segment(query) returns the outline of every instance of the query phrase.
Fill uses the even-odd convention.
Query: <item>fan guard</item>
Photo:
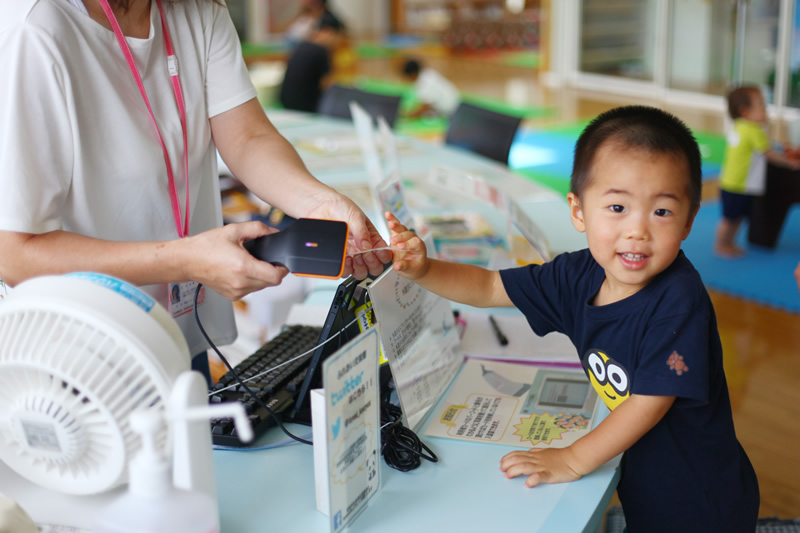
[[[0,459],[19,474],[44,487],[70,494],[93,494],[112,488],[127,480],[127,463],[140,447],[139,437],[129,428],[128,417],[136,408],[164,409],[172,384],[180,372],[190,368],[187,345],[176,323],[163,308],[142,291],[120,280],[99,274],[81,273],[64,276],[46,276],[22,282],[0,308]],[[159,439],[167,447],[166,430]]]

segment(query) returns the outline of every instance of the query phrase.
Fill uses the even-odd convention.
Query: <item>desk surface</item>
[[[501,446],[425,437],[425,441],[441,459],[436,465],[425,461],[418,469],[408,473],[397,472],[382,463],[382,490],[351,527],[352,532],[373,531],[407,533],[411,531],[483,531],[512,530],[563,533],[599,530],[601,519],[618,480],[618,457],[582,479],[572,483],[525,488],[523,477],[507,481],[498,468],[501,457],[513,449]],[[316,510],[312,447],[295,443],[278,449],[251,452],[215,451],[222,530],[240,533],[269,531],[329,531],[329,519]],[[572,228],[566,201],[556,193],[513,174],[504,166],[464,151],[405,138],[398,139],[402,175],[407,183],[424,188],[427,172],[434,163],[473,173],[512,196],[547,236],[554,253],[586,247],[585,237]],[[269,113],[277,128],[293,143],[311,172],[324,182],[346,192],[348,187],[367,181],[353,126],[350,122],[283,111]],[[444,209],[472,207],[478,202],[440,190]],[[424,200],[414,196],[413,186],[407,199],[411,209],[420,209]],[[263,438],[266,442],[286,439],[276,428]],[[308,433],[310,429],[295,425],[296,432]],[[599,419],[608,414],[603,405]]]
[[[576,482],[553,485],[544,485],[530,489],[524,487],[524,477],[507,480],[499,470],[499,461],[511,448],[496,445],[423,437],[440,459],[435,465],[426,461],[417,469],[407,473],[395,471],[382,463],[382,489],[350,529],[353,533],[364,532],[399,533],[445,531],[514,531],[563,533],[599,531],[602,516],[616,486],[618,457]],[[265,531],[288,532],[329,532],[329,519],[316,510],[312,447],[301,444],[293,444],[280,448],[254,452],[214,451],[222,532],[261,533]],[[267,434],[266,439],[284,440],[283,434],[276,430]],[[296,431],[305,432],[308,428],[293,426]]]

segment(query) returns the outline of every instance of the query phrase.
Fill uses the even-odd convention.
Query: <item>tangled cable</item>
[[[399,407],[386,400],[381,402],[381,432],[382,448],[381,452],[387,465],[399,471],[406,472],[414,469],[420,466],[422,458],[435,463],[438,459],[434,452],[423,443],[412,430],[402,425],[402,411]]]

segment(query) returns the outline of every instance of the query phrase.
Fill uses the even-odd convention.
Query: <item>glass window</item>
[[[656,0],[583,0],[581,5],[580,68],[582,72],[602,74],[650,81],[654,79],[656,11]]]
[[[800,8],[795,7],[793,22],[791,45],[790,54],[789,73],[787,81],[789,85],[788,92],[788,105],[792,107],[800,107]]]
[[[773,97],[775,82],[779,24],[780,0],[750,0],[746,2],[738,2],[745,7],[741,12],[745,16],[741,66],[741,83],[755,84],[762,87],[767,103],[774,103]]]
[[[736,21],[736,1],[728,0],[679,0],[671,3],[669,38],[668,78],[667,84],[670,88],[713,95],[725,95],[733,79],[734,69]]]

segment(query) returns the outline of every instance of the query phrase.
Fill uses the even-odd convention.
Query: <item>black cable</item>
[[[303,444],[313,445],[312,441],[304,439],[293,434],[287,430],[277,415],[260,399],[254,393],[241,378],[222,354],[212,341],[204,329],[200,320],[198,309],[198,298],[202,283],[198,283],[194,297],[194,314],[196,322],[204,338],[222,361],[229,371],[246,391],[255,401],[261,407],[267,411],[273,418],[284,433],[291,438]]]
[[[423,458],[434,463],[438,462],[438,458],[433,451],[422,442],[413,430],[402,425],[402,412],[401,408],[390,402],[391,388],[385,387],[381,401],[381,437],[382,445],[381,452],[387,465],[402,472],[407,472],[420,466]]]
[[[402,472],[410,471],[420,466],[422,458],[435,463],[438,462],[438,458],[432,450],[421,441],[414,431],[402,425],[402,409],[390,402],[392,390],[387,384],[382,392],[380,421],[382,446],[381,452],[387,465]],[[294,435],[286,429],[277,415],[261,400],[254,393],[241,378],[210,338],[201,323],[198,310],[198,298],[202,284],[198,283],[194,297],[194,314],[197,325],[205,339],[237,381],[256,402],[260,406],[270,414],[284,433],[294,440],[306,444],[313,445],[313,442]]]

